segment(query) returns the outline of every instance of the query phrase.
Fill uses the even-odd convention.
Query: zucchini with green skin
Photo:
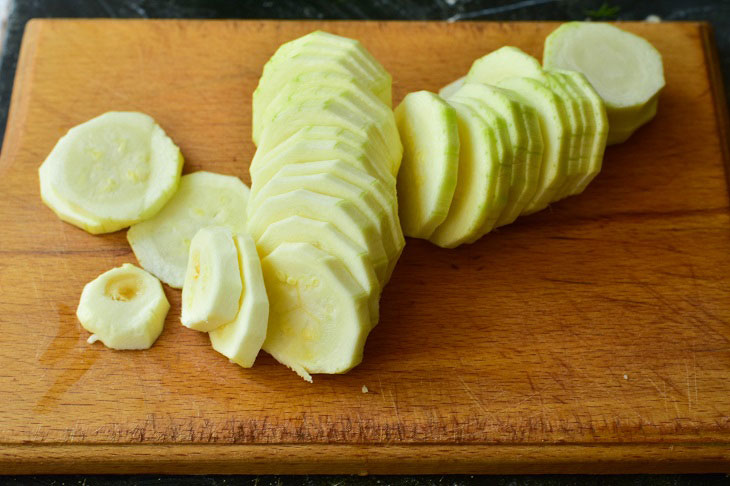
[[[607,140],[608,145],[623,142],[638,128],[653,118],[656,112],[658,96],[665,84],[661,54],[645,39],[609,24],[589,22],[569,22],[560,26],[546,38],[543,59],[544,68],[570,70],[582,73],[604,101],[609,125]]]
[[[400,219],[405,235],[418,238],[428,238],[447,216],[456,187],[459,156],[459,138],[456,111],[438,96],[425,90],[407,94],[395,111],[395,115],[404,151],[400,170],[398,174],[398,190]]]

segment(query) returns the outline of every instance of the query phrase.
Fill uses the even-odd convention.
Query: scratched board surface
[[[206,336],[179,325],[180,291],[164,289],[172,305],[162,336],[148,352],[115,352],[89,343],[74,314],[82,286],[106,269],[135,260],[122,232],[95,237],[59,221],[39,200],[37,168],[60,136],[73,126],[107,110],[139,110],[153,115],[184,152],[186,173],[202,169],[237,175],[249,183],[248,165],[255,148],[250,140],[251,96],[265,61],[281,43],[318,28],[360,39],[393,75],[394,102],[415,89],[435,90],[466,72],[472,60],[501,45],[513,44],[539,57],[543,39],[556,23],[497,23],[35,20],[26,29],[0,167],[0,468],[9,472],[488,472],[728,470],[730,461],[730,215],[725,171],[726,115],[712,44],[706,24],[625,24],[625,28],[647,37],[664,55],[667,84],[657,118],[625,144],[607,149],[604,171],[585,192],[454,251],[411,239],[382,298],[380,323],[368,339],[363,364],[344,376],[317,376],[309,385],[262,352],[252,370],[240,369],[212,350]]]

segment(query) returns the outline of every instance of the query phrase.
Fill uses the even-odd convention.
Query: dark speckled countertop
[[[730,0],[708,1],[704,0],[614,1],[547,0],[495,1],[464,0],[402,1],[373,0],[368,2],[352,0],[174,0],[15,0],[10,16],[0,64],[0,127],[4,130],[22,32],[28,19],[38,17],[195,18],[353,19],[482,20],[583,20],[587,18],[606,20],[644,20],[653,15],[663,20],[708,20],[713,24],[727,90],[730,73]],[[0,476],[0,484],[15,485],[169,485],[202,485],[281,486],[299,485],[316,486],[387,485],[410,486],[492,485],[496,486],[641,485],[664,486],[695,485],[711,486],[730,485],[730,478],[726,475],[569,476],[374,476],[368,477],[346,476],[192,476]]]

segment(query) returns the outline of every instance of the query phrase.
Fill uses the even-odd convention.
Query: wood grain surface
[[[416,89],[434,90],[466,72],[474,58],[507,43],[537,55],[555,23],[494,23],[34,20],[26,27],[0,166],[0,472],[294,472],[353,473],[730,471],[730,212],[725,167],[728,158],[726,109],[708,26],[696,23],[624,24],[625,28],[648,38],[664,56],[667,86],[661,97],[658,117],[624,144],[607,149],[603,172],[586,191],[457,250],[445,250],[411,239],[382,298],[381,322],[368,339],[363,363],[347,375],[319,376],[309,385],[262,352],[252,370],[240,369],[212,350],[206,336],[179,325],[180,291],[165,288],[172,306],[163,334],[150,351],[121,353],[90,344],[74,313],[83,285],[105,270],[135,259],[122,232],[96,237],[61,222],[39,200],[37,167],[68,128],[108,110],[139,110],[154,116],[185,153],[185,172],[202,169],[237,175],[249,183],[251,96],[263,65],[279,44],[318,28],[360,39],[394,76],[394,102]]]

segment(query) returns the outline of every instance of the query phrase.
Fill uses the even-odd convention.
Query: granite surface
[[[299,19],[466,20],[643,20],[709,20],[714,28],[727,90],[730,77],[730,0],[714,1],[678,0],[640,1],[521,0],[517,1],[442,0],[423,1],[411,0],[392,1],[384,0],[361,1],[353,0],[135,0],[122,1],[102,0],[15,0],[9,21],[0,64],[0,137],[3,136],[19,47],[27,19],[39,17],[187,18],[260,18]],[[163,485],[201,485],[282,486],[305,485],[310,486],[393,485],[402,486],[491,485],[498,486],[647,485],[660,486],[701,485],[705,486],[730,485],[730,477],[725,475],[587,476],[569,475],[565,476],[376,476],[368,477],[346,476],[202,476],[194,477],[172,476],[30,476],[21,477],[0,476],[0,484],[15,485]]]

